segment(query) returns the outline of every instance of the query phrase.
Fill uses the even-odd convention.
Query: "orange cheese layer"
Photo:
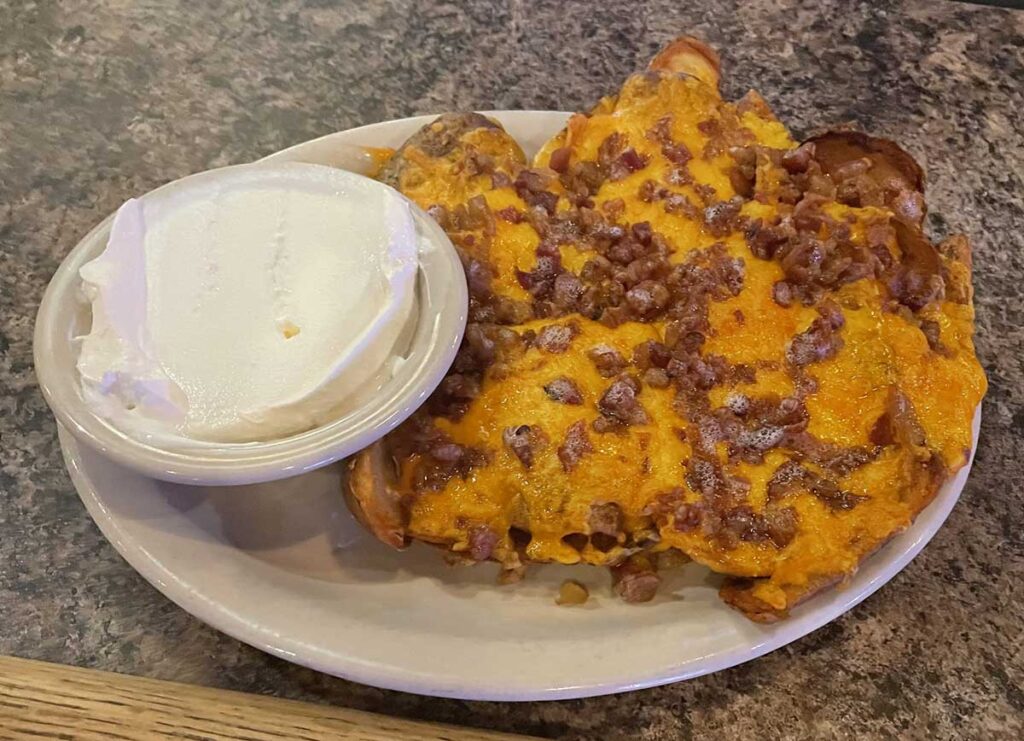
[[[500,377],[486,376],[480,394],[458,422],[438,418],[437,425],[457,443],[489,451],[490,462],[448,482],[444,489],[415,496],[408,529],[411,536],[465,550],[473,523],[486,523],[501,534],[511,527],[527,528],[532,536],[525,554],[530,560],[605,563],[609,556],[588,545],[581,552],[562,540],[568,534],[585,532],[592,503],[618,502],[630,522],[641,523],[658,494],[680,487],[690,503],[701,499],[685,482],[685,463],[692,454],[685,423],[673,405],[675,391],[644,387],[639,397],[652,422],[605,435],[589,431],[594,450],[575,470],[564,471],[556,452],[571,424],[598,419],[597,401],[611,381],[600,376],[585,351],[598,344],[611,345],[629,359],[635,346],[648,339],[663,339],[664,323],[628,323],[613,329],[577,316],[580,333],[565,354],[552,354],[533,347],[511,362]],[[709,305],[711,329],[702,351],[758,367],[755,383],[715,387],[708,396],[714,408],[731,392],[785,397],[793,392],[793,379],[783,370],[788,343],[818,317],[814,309],[798,303],[785,309],[772,299],[772,287],[783,275],[778,264],[753,257],[742,234],[712,236],[701,220],[666,211],[663,202],[645,202],[637,195],[645,179],[663,182],[672,166],[647,132],[668,116],[672,139],[687,146],[693,157],[686,165],[694,183],[666,187],[702,208],[696,185],[710,186],[720,201],[735,195],[729,175],[732,157],[708,150],[710,129],[730,142],[785,150],[795,146],[786,129],[761,106],[742,111],[720,99],[716,90],[693,78],[636,76],[628,81],[618,97],[604,100],[590,116],[578,115],[536,155],[535,166],[546,167],[554,150],[568,146],[573,161],[596,160],[601,143],[617,133],[650,162],[645,168],[618,181],[603,184],[594,205],[623,200],[622,223],[647,222],[673,246],[673,262],[719,241],[745,264],[744,286],[738,296]],[[883,308],[883,286],[866,279],[844,287],[833,297],[844,312],[843,347],[834,357],[807,368],[819,387],[807,400],[810,434],[835,446],[871,448],[870,431],[885,410],[891,389],[896,386],[912,401],[930,448],[939,451],[951,471],[963,464],[971,443],[971,420],[986,386],[972,346],[973,316],[970,306],[943,302],[933,313],[950,356],[933,353],[916,323]],[[799,522],[797,536],[783,549],[761,541],[723,549],[699,529],[681,533],[670,521],[661,528],[659,549],[676,545],[697,560],[729,574],[772,577],[756,586],[755,595],[781,610],[791,595],[813,583],[850,573],[864,556],[905,526],[934,493],[922,472],[919,450],[892,447],[839,482],[845,491],[867,498],[850,511],[834,511],[810,494],[791,497]],[[402,189],[424,207],[440,204],[453,208],[480,194],[492,211],[527,208],[512,187],[493,189],[489,177],[461,173],[457,159],[436,160],[413,153]],[[516,224],[498,218],[485,255],[495,270],[494,292],[517,299],[528,300],[514,273],[534,268],[539,236],[527,222]],[[789,457],[778,450],[767,453],[763,464],[731,463],[720,451],[725,470],[750,482],[749,506],[763,511],[770,475]],[[522,424],[537,428],[548,438],[529,470],[502,444],[502,431]],[[481,131],[475,144],[496,157],[515,177],[515,152],[500,132]],[[878,209],[834,206],[830,215],[850,222],[854,241],[864,239],[864,225],[888,214]],[[582,406],[552,403],[542,387],[559,375],[573,379],[583,392]],[[744,204],[744,216],[771,219],[783,208],[770,197]],[[573,246],[562,247],[563,266],[577,272],[594,254]],[[759,185],[772,182],[771,166],[759,164]],[[535,320],[516,330],[537,330],[557,320]],[[418,460],[400,461],[406,483]]]

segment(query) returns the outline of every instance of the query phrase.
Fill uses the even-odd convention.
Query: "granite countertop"
[[[675,2],[406,2],[154,3],[37,0],[0,5],[0,653],[566,739],[670,739],[721,733],[761,737],[796,736],[1020,737],[1024,730],[1024,507],[1019,488],[1024,480],[1024,313],[1018,303],[1024,278],[1024,13],[948,2],[728,1],[695,5]],[[887,587],[829,626],[757,661],[689,682],[619,696],[553,703],[481,703],[425,698],[361,686],[272,659],[201,624],[149,587],[105,542],[77,499],[61,461],[54,424],[34,382],[31,351],[32,321],[43,290],[62,257],[88,229],[129,197],[194,171],[245,161],[332,131],[390,118],[460,108],[584,109],[648,59],[661,43],[683,31],[703,36],[722,51],[729,98],[756,86],[797,132],[849,120],[904,143],[928,169],[932,234],[963,230],[974,238],[979,354],[990,379],[976,464],[960,503],[929,547]]]

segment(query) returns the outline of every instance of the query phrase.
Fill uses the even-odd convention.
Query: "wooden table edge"
[[[528,737],[429,722],[407,720],[357,710],[100,671],[12,657],[0,657],[0,739],[58,738],[118,740],[123,739],[179,738],[260,741],[282,739],[309,741],[330,738],[345,741],[392,741],[396,739],[423,739],[430,741],[522,741]]]

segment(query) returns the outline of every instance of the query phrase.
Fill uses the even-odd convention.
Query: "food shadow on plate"
[[[269,567],[316,580],[338,584],[390,584],[426,579],[448,594],[469,599],[485,591],[496,601],[538,599],[551,604],[563,580],[574,579],[586,585],[592,597],[581,609],[595,609],[614,599],[608,569],[551,564],[530,566],[525,581],[503,587],[497,584],[498,565],[454,566],[446,563],[441,550],[419,543],[399,552],[377,541],[350,514],[341,493],[342,466],[331,466],[290,479],[246,486],[202,487],[151,481],[159,491],[157,497],[118,497],[107,505],[120,517],[129,518],[166,533],[230,547]],[[717,577],[702,567],[692,564],[663,572],[663,583],[653,604],[675,601],[694,595],[694,587],[717,588]]]

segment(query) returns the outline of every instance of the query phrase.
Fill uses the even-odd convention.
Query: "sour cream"
[[[276,439],[309,430],[339,417],[379,386],[401,358],[400,340],[412,314],[421,240],[407,202],[388,186],[339,169],[291,163],[226,169],[185,188],[128,201],[117,211],[105,251],[80,269],[84,293],[92,308],[91,330],[81,339],[78,363],[82,392],[92,409],[128,434],[196,443],[241,443]]]

